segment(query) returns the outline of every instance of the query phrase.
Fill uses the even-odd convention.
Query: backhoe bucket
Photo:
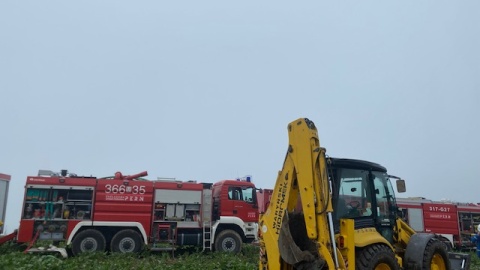
[[[282,220],[282,225],[279,233],[278,244],[281,257],[285,262],[299,270],[306,269],[322,269],[326,262],[319,256],[315,242],[312,241],[307,237],[304,218],[302,214],[291,214],[290,218],[288,213],[284,213]],[[292,235],[292,231],[295,233]]]

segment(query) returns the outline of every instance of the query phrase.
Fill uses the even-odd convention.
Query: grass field
[[[226,269],[245,270],[258,269],[258,247],[249,245],[244,247],[240,254],[235,254],[212,252],[207,253],[179,251],[173,259],[170,253],[152,253],[146,252],[139,254],[105,254],[101,253],[93,254],[84,254],[80,256],[65,259],[61,259],[52,255],[43,255],[23,254],[23,252],[11,244],[6,244],[0,247],[0,269],[10,270],[35,270],[39,269],[50,270],[87,269],[97,269],[101,270],[120,269],[124,270],[137,269],[167,269],[196,270],[200,269],[205,270],[222,270]],[[471,270],[480,270],[480,261],[473,252],[472,255]]]
[[[79,256],[66,259],[62,259],[52,255],[43,255],[25,254],[13,245],[6,244],[0,247],[0,269],[10,270],[35,270],[40,269],[51,270],[82,269],[99,269],[103,270],[118,269],[126,270],[133,269],[164,269],[203,270],[216,269],[220,270],[227,269],[249,270],[258,268],[258,247],[252,246],[245,246],[240,254],[236,254],[213,252],[204,253],[192,251],[179,250],[172,259],[171,253],[152,253],[146,252],[139,254],[105,254],[101,253],[93,254],[83,254]]]
[[[471,270],[480,270],[480,260],[475,253],[471,253],[471,259],[472,259],[470,267]]]

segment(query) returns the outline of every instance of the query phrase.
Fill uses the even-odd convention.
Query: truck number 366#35
[[[120,185],[112,185],[109,184],[105,185],[105,193],[110,194],[110,193],[115,194],[122,194],[126,193],[137,194],[145,194],[145,186],[141,186],[136,185],[132,186]]]

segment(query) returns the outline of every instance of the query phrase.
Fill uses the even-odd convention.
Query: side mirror
[[[406,187],[405,180],[401,179],[397,179],[399,180],[396,180],[396,184],[398,193],[401,193],[406,192]]]

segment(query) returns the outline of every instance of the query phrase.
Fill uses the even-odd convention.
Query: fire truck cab
[[[56,242],[65,242],[74,255],[84,252],[100,251],[125,252],[138,252],[146,246],[152,250],[160,251],[175,250],[178,246],[191,245],[203,247],[203,250],[213,250],[233,252],[239,252],[243,243],[251,242],[257,239],[258,223],[258,210],[255,185],[249,181],[224,180],[216,183],[198,183],[194,181],[177,181],[173,179],[151,181],[140,178],[148,175],[146,171],[135,175],[125,176],[118,172],[112,177],[102,178],[78,176],[63,170],[60,174],[47,171],[40,171],[38,176],[27,177],[24,202],[17,242],[24,243],[40,240],[50,240]]]

